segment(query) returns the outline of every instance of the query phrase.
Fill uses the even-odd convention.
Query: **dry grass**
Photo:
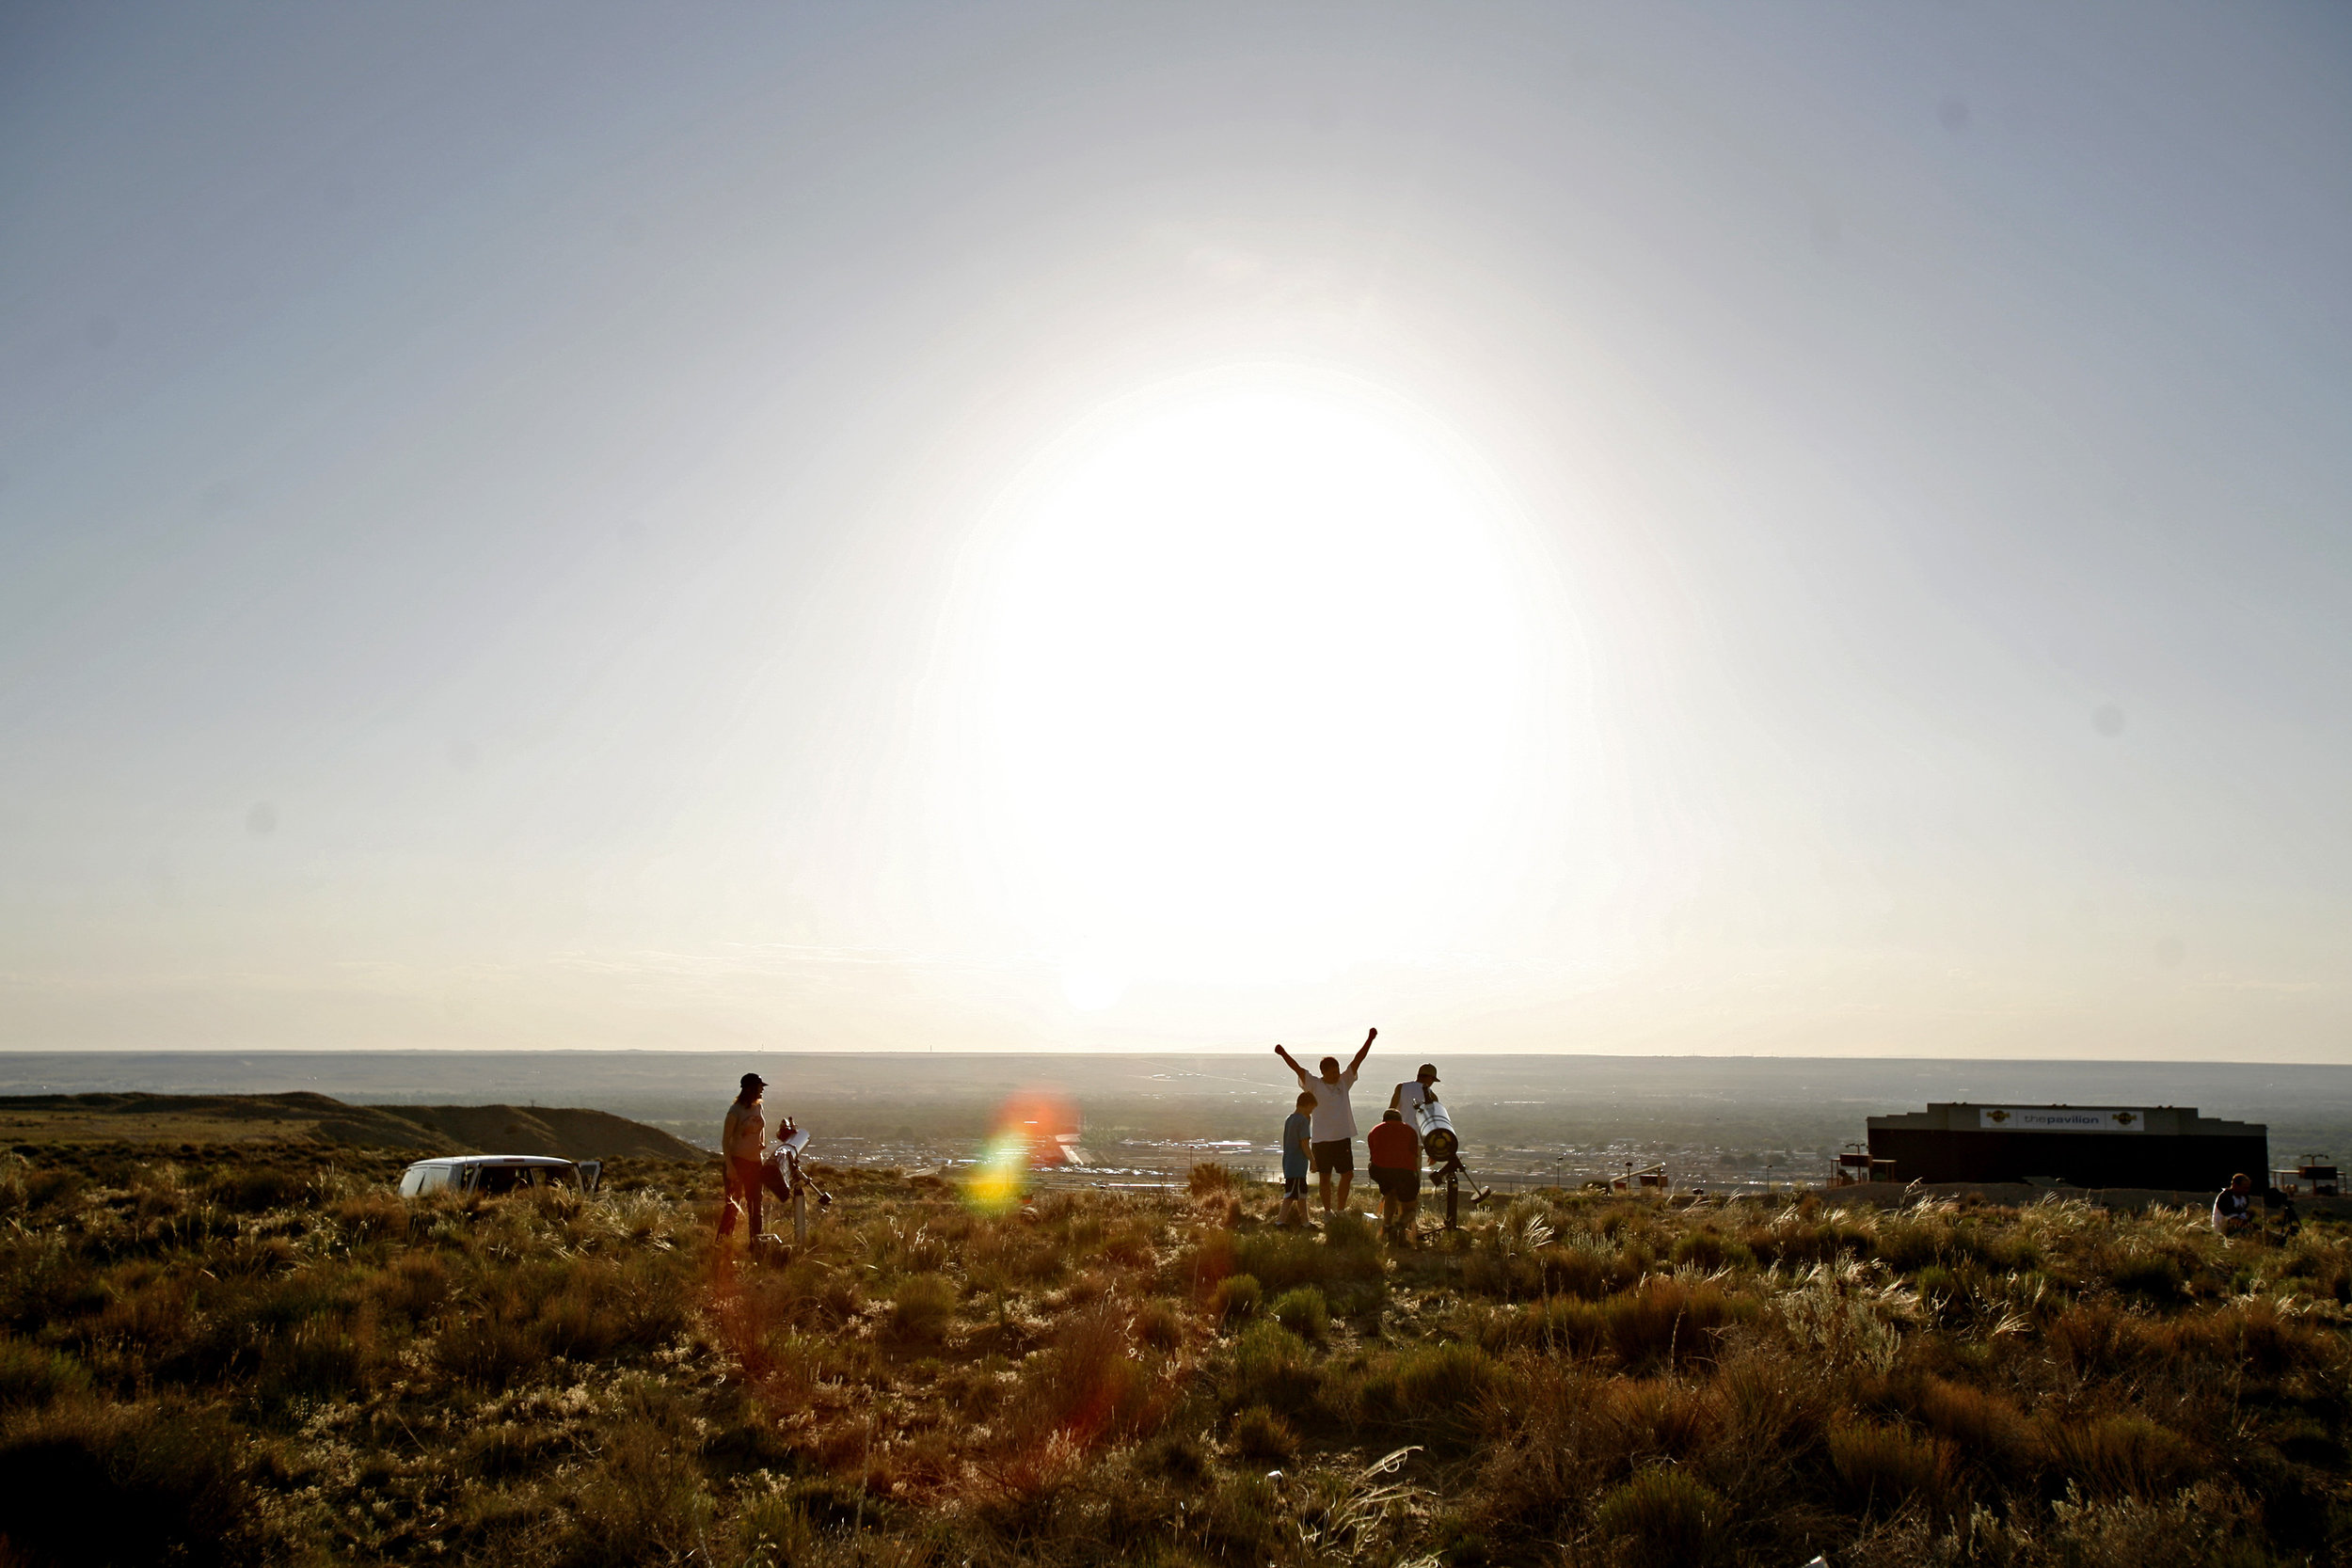
[[[1727,1511],[1721,1497],[1682,1470],[1654,1465],[1605,1495],[1594,1509],[1594,1527],[1598,1535],[1620,1545],[1620,1561],[1642,1568],[1700,1568],[1722,1558],[1728,1544]]]
[[[612,1196],[402,1205],[383,1191],[396,1161],[253,1148],[167,1161],[81,1146],[0,1160],[0,1562],[938,1564],[1561,1564],[1874,1562],[2247,1564],[2342,1561],[2352,1550],[2345,1301],[2352,1243],[2320,1224],[2284,1246],[2220,1242],[2185,1213],[2113,1216],[2075,1203],[1836,1213],[1814,1201],[1705,1209],[1559,1195],[1523,1198],[1436,1246],[1391,1256],[1366,1222],[1283,1231],[1271,1196],[1210,1166],[1170,1196],[1050,1196],[1012,1215],[975,1214],[935,1180],[833,1174],[839,1203],[800,1255],[752,1265],[711,1250],[715,1173],[696,1164],[622,1167]]]

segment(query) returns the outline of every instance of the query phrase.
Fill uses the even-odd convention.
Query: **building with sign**
[[[2238,1171],[2263,1181],[2269,1167],[2266,1125],[2203,1117],[2194,1108],[1931,1103],[1925,1111],[1867,1118],[1869,1154],[1874,1169],[1886,1161],[1886,1179],[1897,1180],[2006,1182],[2049,1178],[2085,1188],[2127,1187],[2182,1190],[2219,1189]]]

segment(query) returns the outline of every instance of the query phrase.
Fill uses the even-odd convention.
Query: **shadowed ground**
[[[696,1159],[702,1152],[664,1132],[602,1111],[500,1105],[370,1106],[346,1104],[321,1094],[182,1096],[135,1093],[29,1096],[0,1099],[0,1143],[46,1144],[124,1142],[189,1145],[295,1140],[430,1154],[485,1152],[553,1155],[572,1159]]]
[[[940,1180],[819,1170],[836,1198],[800,1250],[712,1251],[717,1180],[710,1162],[615,1162],[607,1194],[400,1201],[388,1190],[405,1152],[251,1141],[186,1150],[87,1143],[0,1153],[0,1533],[9,1564],[466,1562],[529,1568],[650,1563],[918,1568],[1640,1568],[1644,1565],[2001,1563],[2012,1568],[2249,1568],[2343,1560],[2351,1545],[2352,1235],[2325,1220],[2296,1235],[2224,1241],[2192,1210],[2106,1211],[2079,1199],[1832,1207],[1810,1196],[1703,1206],[1564,1192],[1527,1195],[1412,1251],[1391,1250],[1359,1216],[1301,1233],[1274,1225],[1274,1196],[1211,1165],[1170,1193],[1059,1193],[985,1212]]]

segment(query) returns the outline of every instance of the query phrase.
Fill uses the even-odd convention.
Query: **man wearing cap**
[[[1406,1125],[1418,1133],[1420,1130],[1419,1108],[1423,1101],[1436,1102],[1438,1098],[1434,1087],[1439,1079],[1434,1064],[1423,1063],[1419,1069],[1415,1080],[1398,1085],[1392,1094],[1391,1107],[1400,1112]]]
[[[761,1164],[767,1144],[762,1099],[766,1084],[755,1072],[742,1075],[739,1096],[728,1109],[723,1126],[721,1149],[724,1174],[725,1196],[717,1230],[721,1239],[731,1235],[739,1208],[748,1208],[748,1240],[755,1240],[763,1231]]]

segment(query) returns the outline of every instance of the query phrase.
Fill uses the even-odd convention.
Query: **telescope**
[[[1459,1141],[1446,1106],[1437,1101],[1424,1098],[1416,1107],[1423,1150],[1433,1164],[1458,1161]]]
[[[803,1168],[800,1156],[809,1141],[810,1133],[787,1117],[774,1150],[762,1162],[761,1182],[765,1189],[792,1203],[795,1243],[806,1243],[806,1197],[813,1192],[820,1207],[829,1207],[833,1200],[830,1194],[815,1186]]]
[[[821,1207],[830,1207],[832,1196],[809,1181],[801,1164],[801,1154],[809,1141],[810,1133],[788,1118],[770,1163],[780,1167],[787,1178],[787,1196],[797,1196],[804,1193],[814,1192]]]
[[[1422,1146],[1429,1164],[1438,1166],[1431,1179],[1443,1180],[1446,1191],[1446,1228],[1457,1229],[1460,1180],[1467,1173],[1460,1158],[1460,1142],[1446,1106],[1435,1099],[1423,1097],[1415,1108]],[[1473,1206],[1490,1196],[1490,1188],[1477,1187],[1472,1197]]]

